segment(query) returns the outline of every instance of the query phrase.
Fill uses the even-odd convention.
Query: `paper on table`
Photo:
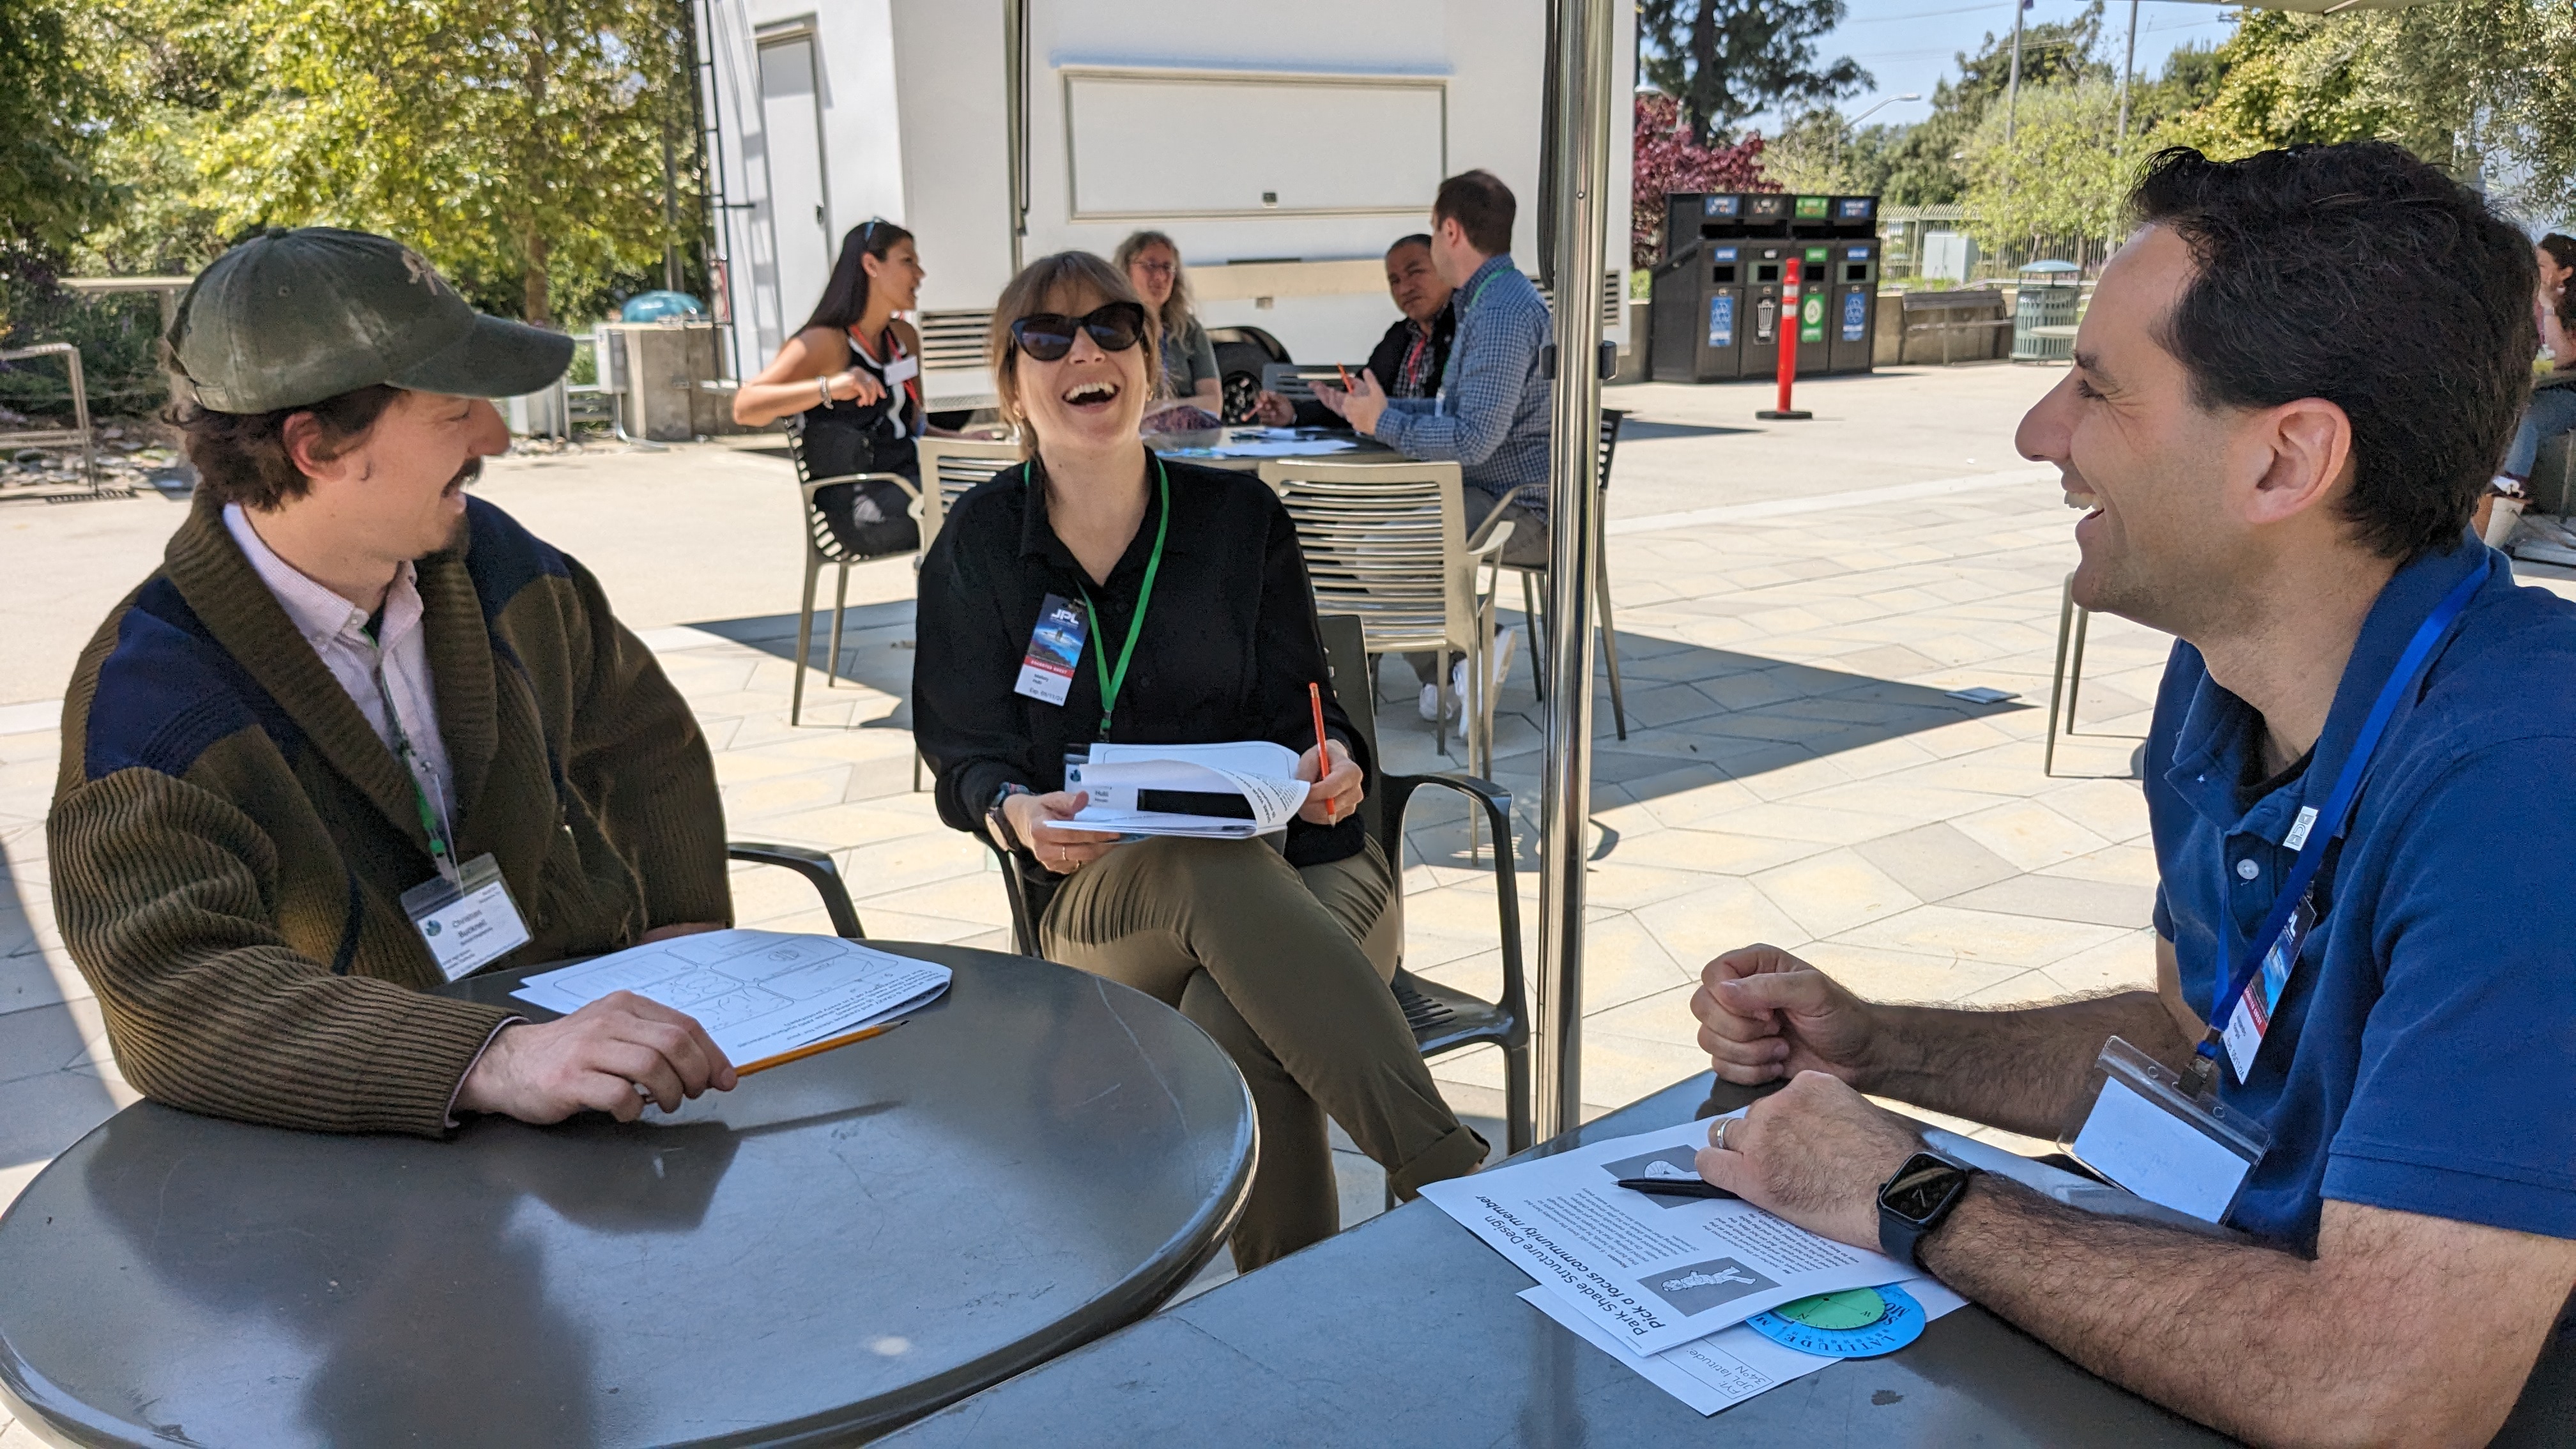
[[[1815,1294],[1905,1280],[1915,1274],[1877,1252],[1853,1248],[1813,1234],[1740,1200],[1655,1197],[1615,1187],[1616,1178],[1651,1174],[1657,1160],[1688,1170],[1697,1148],[1707,1145],[1708,1121],[1584,1145],[1559,1154],[1429,1185],[1423,1195],[1636,1353],[1650,1354],[1691,1341],[1778,1305]]]
[[[1298,754],[1268,740],[1202,745],[1094,745],[1089,762],[1067,769],[1066,789],[1087,791],[1091,801],[1072,818],[1043,822],[1050,829],[1113,831],[1125,834],[1244,838],[1281,830],[1305,801],[1310,785],[1293,778]],[[1150,790],[1241,795],[1253,812],[1250,819],[1140,809],[1138,792]]]
[[[1533,1287],[1517,1296],[1705,1417],[1834,1363],[1836,1359],[1807,1354],[1770,1340],[1747,1325],[1739,1324],[1643,1358],[1626,1351],[1604,1326],[1542,1287]],[[1905,1280],[1904,1290],[1922,1304],[1927,1319],[1936,1319],[1966,1304],[1964,1299],[1935,1280]]]
[[[623,989],[694,1017],[737,1069],[849,1032],[924,1004],[946,990],[952,974],[945,966],[885,952],[838,937],[732,929],[671,938],[529,977],[511,994],[539,1006],[565,1014]]]
[[[1349,437],[1327,436],[1298,439],[1253,439],[1232,437],[1207,450],[1213,456],[1236,458],[1254,458],[1316,456],[1354,449],[1359,445]]]

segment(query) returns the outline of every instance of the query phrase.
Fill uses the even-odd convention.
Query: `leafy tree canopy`
[[[1749,116],[1787,106],[1812,106],[1846,98],[1874,84],[1870,75],[1848,56],[1820,64],[1814,42],[1843,21],[1844,0],[1638,0],[1638,25],[1646,44],[1641,58],[1645,76],[1661,92],[1679,99],[1697,137],[1713,141],[1729,136]]]

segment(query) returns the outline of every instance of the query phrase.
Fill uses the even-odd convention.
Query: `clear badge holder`
[[[2105,1044],[2092,1072],[2072,1130],[2061,1134],[2058,1145],[2084,1166],[2141,1198],[2214,1224],[2221,1221],[2246,1177],[2269,1149],[2269,1131],[2260,1121],[2211,1097],[2195,1097],[2184,1089],[2179,1074],[2116,1035]]]

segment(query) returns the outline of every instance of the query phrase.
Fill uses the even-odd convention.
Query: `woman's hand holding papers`
[[[1089,803],[1088,792],[1061,792],[1011,795],[1003,803],[1003,813],[1011,833],[1049,872],[1067,875],[1108,853],[1120,839],[1116,833],[1044,828],[1040,823],[1047,819],[1070,819]]]
[[[1799,958],[1772,946],[1757,944],[1723,954],[1704,967],[1702,984],[1689,1003],[1700,1024],[1698,1040],[1720,1078],[1746,1086],[1783,1079],[1804,1071],[1824,1071],[1848,1083],[1865,1086],[1880,1035],[1872,1007]]]
[[[1878,1189],[1922,1144],[1903,1120],[1871,1103],[1848,1084],[1823,1072],[1803,1071],[1778,1092],[1753,1103],[1740,1120],[1721,1120],[1711,1127],[1712,1146],[1697,1152],[1696,1165],[1702,1178],[1798,1226],[1851,1245],[1876,1250],[1879,1245]]]
[[[1294,778],[1315,784],[1298,813],[1300,818],[1314,824],[1332,825],[1351,817],[1363,801],[1364,774],[1340,740],[1327,740],[1331,767],[1319,777],[1319,753],[1311,747],[1299,758]]]
[[[493,1038],[460,1084],[454,1105],[459,1110],[502,1114],[535,1124],[555,1123],[584,1110],[605,1111],[621,1121],[635,1121],[648,1099],[668,1113],[710,1089],[729,1090],[737,1083],[735,1069],[695,1019],[645,998],[619,990],[551,1023],[507,1025]]]

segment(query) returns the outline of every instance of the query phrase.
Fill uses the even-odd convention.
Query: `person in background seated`
[[[1548,498],[1551,387],[1539,367],[1553,329],[1546,303],[1508,255],[1517,204],[1506,184],[1480,169],[1448,178],[1438,188],[1432,209],[1431,258],[1438,277],[1454,290],[1455,340],[1434,399],[1390,399],[1375,376],[1356,378],[1351,393],[1325,383],[1315,386],[1317,398],[1354,428],[1415,459],[1459,462],[1467,495],[1469,539],[1480,542],[1495,527],[1510,529],[1501,559],[1514,566],[1545,569],[1549,562]],[[1440,709],[1436,653],[1407,655],[1422,683],[1418,706],[1423,719],[1436,719]],[[1498,689],[1507,675],[1514,633],[1501,630],[1490,653],[1492,684]],[[1472,708],[1463,659],[1453,668],[1452,709]]]
[[[2571,294],[2570,281],[2576,279],[2576,238],[2552,232],[2535,247],[2538,281],[2532,306],[2542,345],[2550,354],[2549,372],[2536,381],[2499,473],[2481,503],[2477,526],[2489,545],[2501,546],[2524,507],[2540,444],[2549,437],[2576,430],[2576,318],[2576,295]]]
[[[1120,243],[1113,259],[1155,321],[1160,386],[1148,405],[1148,416],[1190,406],[1217,420],[1223,416],[1222,382],[1211,339],[1193,314],[1187,279],[1178,247],[1166,233],[1151,230],[1133,233]],[[1149,421],[1149,430],[1160,430],[1165,424]]]
[[[1401,313],[1373,350],[1365,366],[1389,399],[1422,399],[1436,396],[1455,333],[1457,320],[1449,305],[1453,289],[1441,278],[1432,260],[1430,235],[1416,233],[1399,239],[1384,255],[1389,294]],[[1293,402],[1266,390],[1256,403],[1258,421],[1270,425],[1342,426],[1344,421],[1318,401]]]
[[[1550,313],[1535,287],[1514,265],[1508,250],[1516,216],[1516,201],[1504,182],[1479,169],[1445,179],[1434,198],[1429,250],[1437,276],[1454,291],[1455,339],[1435,397],[1391,400],[1375,376],[1354,379],[1354,392],[1323,384],[1315,392],[1328,409],[1410,458],[1459,462],[1470,495],[1471,533],[1500,520],[1516,525],[1503,557],[1515,565],[1546,566],[1551,383],[1540,375],[1541,352],[1551,338]]]
[[[689,1016],[621,992],[543,1026],[431,989],[482,969],[600,953],[730,922],[721,801],[708,747],[686,705],[583,567],[463,489],[510,439],[489,398],[536,392],[562,374],[573,350],[566,336],[478,315],[418,254],[378,235],[314,228],[261,234],[218,257],[180,300],[169,353],[195,392],[173,415],[201,481],[160,567],[118,606],[83,653],[65,700],[62,763],[47,827],[54,904],[69,951],[96,994],[120,1071],[148,1097],[197,1112],[316,1131],[446,1133],[467,1110],[550,1123],[587,1108],[624,1118],[735,1083],[725,1056]]]
[[[1367,760],[1333,694],[1309,581],[1286,509],[1254,476],[1157,459],[1139,440],[1138,419],[1155,381],[1146,313],[1120,271],[1084,252],[1033,261],[1006,289],[993,315],[993,373],[1005,415],[1017,423],[1030,459],[962,497],[927,552],[919,580],[914,737],[935,768],[941,818],[1015,853],[1026,876],[1056,881],[1038,928],[1046,956],[1140,989],[1181,1010],[1224,1046],[1250,1083],[1262,1146],[1250,1203],[1231,1241],[1236,1263],[1246,1271],[1333,1233],[1339,1224],[1326,1114],[1380,1165],[1399,1197],[1477,1167],[1487,1147],[1442,1101],[1388,985],[1395,963],[1394,870],[1358,818]],[[1316,785],[1284,836],[1242,840],[1119,837],[1045,825],[1075,815],[1087,798],[1064,790],[1067,758],[1083,759],[1094,742],[1211,743],[1268,740],[1301,751],[1297,776]],[[1022,666],[1042,621],[1077,617],[1085,630],[1062,690],[1022,683]],[[1321,683],[1329,748],[1319,754],[1308,691]]]
[[[914,310],[919,285],[926,276],[912,232],[882,219],[872,219],[847,234],[830,279],[811,317],[761,372],[738,388],[732,410],[736,423],[755,428],[785,418],[814,479],[885,472],[919,483],[915,441],[926,434],[953,438],[962,434],[928,425],[920,376],[920,340],[914,325],[897,314]],[[882,479],[830,485],[817,491],[816,502],[840,545],[855,554],[872,557],[906,552],[918,547],[919,533],[907,489]]]
[[[2374,142],[2273,151],[2219,164],[2181,147],[2158,154],[2131,199],[2140,227],[2107,265],[2075,341],[2073,369],[2023,420],[2016,445],[2096,506],[2076,527],[2075,602],[2179,635],[2163,677],[2142,772],[2156,860],[2156,986],[2021,1008],[1955,1009],[1870,1003],[1775,947],[1747,946],[1710,963],[1692,1005],[1721,1078],[1784,1086],[1714,1132],[1698,1163],[1706,1179],[1813,1231],[1920,1266],[2088,1369],[2190,1417],[2254,1443],[2485,1444],[2506,1422],[2540,1354],[2576,1352],[2576,1112],[2576,976],[2566,964],[2576,913],[2561,879],[2576,839],[2576,605],[2526,586],[2466,526],[2523,398],[2533,339],[2529,243],[2475,193],[2394,145]],[[2047,1139],[2067,1132],[2087,1166],[2203,1223],[2176,1226],[2084,1212],[1926,1150],[1915,1123],[1871,1104],[1864,1092]],[[2181,1082],[2173,1101],[2098,1074],[2116,1039]],[[2202,1092],[2270,1140],[2248,1161],[2203,1130]]]

